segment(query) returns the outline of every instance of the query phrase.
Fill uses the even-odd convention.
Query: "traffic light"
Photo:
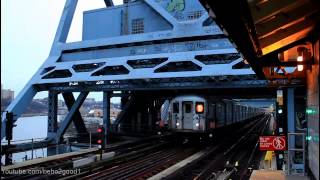
[[[99,126],[97,130],[98,134],[98,137],[97,142],[100,146],[101,144],[101,149],[104,149],[105,147],[105,128],[103,126]]]
[[[13,134],[12,136],[13,132],[13,113],[11,112],[7,112],[6,115],[6,140],[12,140]]]

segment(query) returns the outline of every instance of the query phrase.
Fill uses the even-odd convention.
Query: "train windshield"
[[[185,113],[191,113],[191,104],[185,104]]]
[[[179,113],[179,103],[173,103],[173,113]]]

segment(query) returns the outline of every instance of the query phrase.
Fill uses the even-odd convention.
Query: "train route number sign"
[[[283,151],[287,149],[286,136],[260,136],[259,139],[260,150],[265,151]]]

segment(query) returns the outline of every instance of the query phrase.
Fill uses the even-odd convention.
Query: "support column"
[[[149,108],[148,117],[148,129],[149,127],[148,131],[152,131],[153,130],[152,127],[152,112]]]
[[[121,97],[121,110],[124,110],[126,105],[128,101],[128,97]]]
[[[56,137],[57,133],[58,126],[57,119],[58,101],[58,94],[55,92],[49,91],[48,98],[48,118],[47,133],[47,137],[51,139],[53,139]]]
[[[295,133],[295,114],[294,97],[294,89],[292,88],[288,88],[287,91],[287,109],[288,129],[288,133]],[[288,148],[295,148],[295,138],[296,137],[293,136],[289,137],[289,141],[290,147]]]
[[[292,88],[288,88],[287,91],[287,113],[288,133],[295,133],[295,106],[294,104],[295,102],[294,97],[295,99],[294,93],[294,89]],[[304,173],[304,159],[302,163],[303,164],[297,163],[295,163],[295,152],[297,152],[291,149],[296,149],[296,144],[295,135],[288,135],[288,161],[289,175],[292,168],[293,170],[302,169]],[[301,152],[304,153],[304,152],[305,151]]]
[[[110,109],[111,105],[110,107],[111,92],[109,91],[104,91],[103,94],[103,125],[105,129],[105,138],[104,138],[106,142],[104,143],[107,144],[108,140],[108,136],[110,132],[111,128],[110,117]]]
[[[135,117],[133,117],[135,116],[131,117],[131,131],[134,132],[135,132],[135,125],[136,127],[135,122]]]
[[[141,116],[142,116],[141,112],[137,112],[137,132],[139,132],[140,134],[141,130],[141,118],[142,120]]]

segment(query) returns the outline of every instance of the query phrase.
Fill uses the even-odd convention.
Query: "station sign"
[[[259,139],[260,150],[265,151],[285,151],[287,148],[286,136],[260,136]]]

